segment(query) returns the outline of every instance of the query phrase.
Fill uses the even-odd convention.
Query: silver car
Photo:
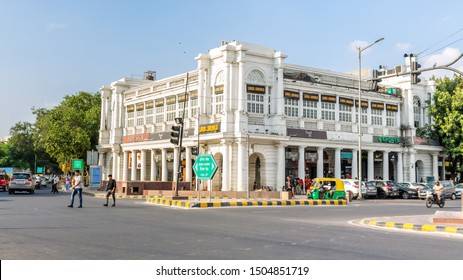
[[[35,186],[32,175],[29,173],[13,173],[11,177],[10,182],[8,189],[9,194],[14,194],[16,190],[17,191],[26,191],[32,194],[34,193]]]

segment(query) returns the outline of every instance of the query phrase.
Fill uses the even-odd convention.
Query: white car
[[[463,183],[458,183],[460,184],[457,184],[455,188],[456,198],[460,198],[461,200],[461,194],[463,190]]]
[[[354,179],[342,179],[343,184],[344,182],[344,188],[347,196],[348,193],[349,197],[356,198],[359,196],[359,181]]]

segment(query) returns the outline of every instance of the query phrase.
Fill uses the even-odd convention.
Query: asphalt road
[[[107,260],[170,259],[257,259],[380,260],[463,259],[463,238],[447,237],[443,235],[410,233],[355,225],[349,222],[367,217],[432,214],[439,208],[426,208],[422,200],[369,200],[354,202],[346,206],[245,207],[240,208],[184,209],[149,205],[140,200],[117,200],[117,207],[103,207],[104,199],[84,196],[84,208],[67,208],[69,193],[51,194],[48,188],[36,191],[36,195],[0,193],[0,260],[63,260],[82,259],[86,260],[103,259]],[[460,200],[453,201],[447,200],[445,210],[460,211]]]

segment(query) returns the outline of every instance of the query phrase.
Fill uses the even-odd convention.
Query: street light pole
[[[362,164],[362,145],[361,137],[362,135],[361,130],[361,126],[362,118],[361,120],[362,113],[361,115],[362,110],[361,101],[361,53],[365,50],[377,43],[385,39],[381,38],[362,48],[360,47],[357,48],[358,52],[359,77],[358,84],[358,139],[358,149],[359,151],[357,163],[358,163],[358,172],[359,188],[359,192],[358,199],[362,199]]]

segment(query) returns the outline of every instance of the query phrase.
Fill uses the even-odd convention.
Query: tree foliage
[[[34,131],[33,124],[26,122],[17,122],[14,126],[10,128],[10,138],[8,142],[10,147],[10,162],[12,166],[23,169],[29,169],[33,170],[35,161],[34,142]]]
[[[36,138],[37,147],[42,147],[53,159],[60,163],[67,163],[72,159],[81,158],[85,158],[87,151],[95,148],[98,143],[101,103],[100,95],[84,92],[80,92],[75,95],[69,96],[65,96],[59,105],[52,109],[34,109],[33,112],[36,116],[36,121],[35,125],[37,138]]]
[[[460,162],[463,158],[463,81],[461,77],[455,75],[453,79],[447,78],[449,77],[435,79],[436,85],[436,90],[431,104],[429,104],[429,111],[434,120],[433,130],[438,134],[447,155],[449,156],[453,163],[452,167],[456,167],[456,162]],[[455,169],[451,171],[454,173]]]

